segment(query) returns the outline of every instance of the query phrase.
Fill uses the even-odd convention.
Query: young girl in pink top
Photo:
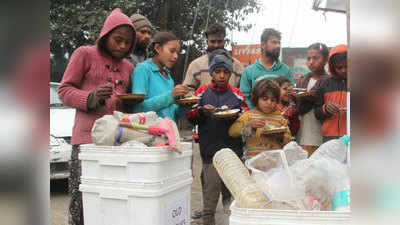
[[[114,9],[107,18],[95,45],[91,46],[82,46],[75,50],[70,59],[59,88],[58,93],[62,102],[67,106],[76,108],[76,115],[71,142],[73,146],[70,168],[69,189],[71,197],[69,212],[69,224],[77,225],[83,224],[82,197],[79,191],[80,178],[81,170],[78,158],[80,144],[91,143],[91,129],[95,120],[107,114],[112,114],[114,110],[120,111],[124,111],[123,104],[116,96],[116,94],[126,93],[130,83],[130,76],[133,70],[133,66],[125,57],[132,53],[136,42],[136,33],[129,17],[122,13],[120,9]]]

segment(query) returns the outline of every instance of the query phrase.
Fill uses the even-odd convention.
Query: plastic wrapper
[[[335,159],[336,160],[342,163],[347,163],[348,148],[350,141],[350,139],[346,134],[338,139],[334,139],[326,142],[321,145],[310,157],[310,159],[327,158]]]
[[[117,111],[114,111],[114,117],[118,119],[120,121],[124,118],[128,118],[130,121],[138,124],[149,125],[157,125],[159,122],[159,118],[156,113],[152,111],[143,113],[128,114]]]
[[[271,208],[284,210],[287,209],[299,209],[303,210],[306,209],[303,202],[305,198],[305,189],[304,185],[297,183],[289,169],[285,151],[281,150],[273,150],[269,151],[263,152],[246,162],[246,166],[252,171],[252,177],[256,182],[266,196],[274,202],[270,206]],[[287,150],[290,154],[292,162],[303,157],[303,155],[296,153],[303,151],[302,149],[298,149],[296,145],[292,144]]]
[[[338,182],[342,180],[347,178],[347,170],[344,164],[340,163],[336,160],[324,158],[318,159],[307,159],[296,162],[290,169],[290,170],[296,179],[296,181],[304,185],[306,194],[315,198],[316,198],[321,205],[321,210],[328,211],[332,210],[331,202],[332,198],[336,191],[336,187]]]
[[[291,141],[283,147],[283,152],[284,150],[287,161],[288,165],[289,166],[293,165],[296,161],[306,159],[308,158],[308,152],[303,149],[297,142],[293,141]]]
[[[123,143],[134,140],[142,143],[148,146],[155,146],[168,143],[168,138],[164,135],[155,135],[149,134],[147,130],[136,129],[132,129],[127,127],[121,127],[119,122],[124,119],[130,122],[137,124],[149,126],[150,125],[160,125],[162,119],[158,117],[155,112],[151,112],[131,114],[126,114],[118,111],[114,111],[113,115],[106,115],[96,120],[93,126],[92,131],[92,139],[94,144],[99,145],[117,146]],[[172,133],[179,137],[179,132],[175,125]],[[180,138],[175,138],[178,140]]]

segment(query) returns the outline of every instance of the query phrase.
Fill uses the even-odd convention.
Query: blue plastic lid
[[[350,137],[347,135],[345,135],[341,137],[338,139],[342,141],[347,145],[345,146],[349,146],[350,141]]]

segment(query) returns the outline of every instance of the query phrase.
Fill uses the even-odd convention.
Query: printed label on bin
[[[335,210],[339,207],[348,206],[350,206],[350,190],[344,190],[336,193],[333,197],[332,202],[332,206],[333,210]]]
[[[191,221],[188,221],[188,198],[186,195],[186,197],[179,199],[174,202],[166,203],[164,208],[165,210],[165,217],[164,222],[165,220],[165,225],[189,225]]]

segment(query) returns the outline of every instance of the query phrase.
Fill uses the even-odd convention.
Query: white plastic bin
[[[91,144],[81,146],[81,152],[79,155],[82,167],[82,179],[97,179],[122,182],[159,182],[176,175],[191,170],[192,143],[181,143],[183,153],[170,152],[168,147],[156,147],[138,148],[126,146],[98,146]]]
[[[79,189],[82,193],[84,216],[84,221],[85,225],[163,225],[190,224],[190,204],[192,176],[188,172],[160,182],[147,182],[143,183],[123,182],[116,182],[92,179],[83,179]]]
[[[306,211],[284,210],[253,209],[239,208],[235,207],[235,202],[233,202],[230,208],[231,210],[231,214],[229,220],[229,225],[351,225],[351,212],[327,211]]]

